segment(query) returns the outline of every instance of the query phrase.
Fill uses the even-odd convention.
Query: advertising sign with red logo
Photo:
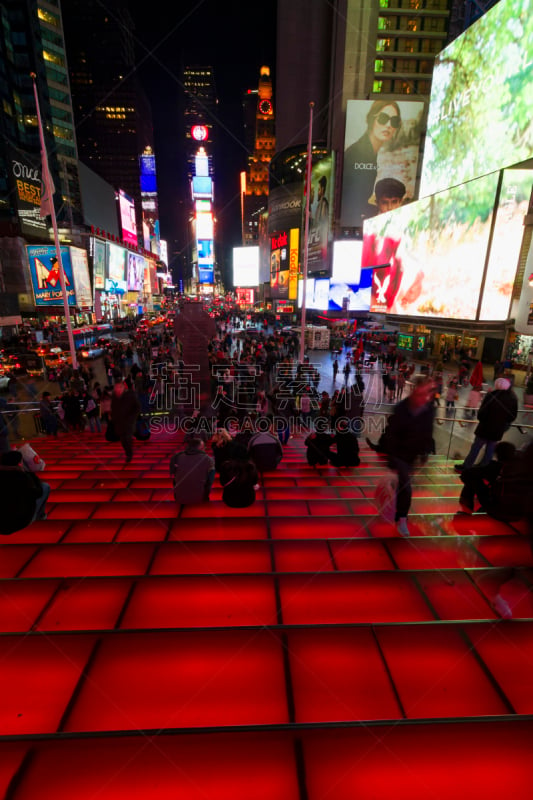
[[[288,298],[289,282],[289,237],[287,231],[273,233],[270,238],[270,273],[271,297],[277,299]]]

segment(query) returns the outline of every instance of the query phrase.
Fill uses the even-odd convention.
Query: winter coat
[[[170,473],[173,480],[175,502],[183,504],[196,504],[206,502],[209,498],[209,493],[214,475],[214,461],[206,452],[191,442],[184,451],[174,454],[170,462]]]
[[[411,410],[409,398],[405,398],[397,404],[388,419],[385,430],[380,438],[379,445],[380,450],[393,458],[397,458],[412,465],[418,456],[426,456],[434,451],[433,430],[433,425],[435,410],[433,403],[428,404],[416,413]]]
[[[516,418],[518,413],[518,403],[517,396],[511,388],[503,390],[494,390],[486,394],[478,411],[477,417],[479,421],[474,434],[480,438],[495,442],[500,440],[505,432]]]
[[[120,394],[113,392],[111,402],[111,417],[116,432],[119,437],[125,435],[133,434],[136,422],[141,409],[140,403],[136,393],[133,390],[127,389]]]

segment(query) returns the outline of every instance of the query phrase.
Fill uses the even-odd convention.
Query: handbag
[[[24,443],[19,449],[22,455],[24,464],[29,471],[34,472],[40,472],[44,470],[46,466],[45,462],[30,445],[29,443]]]
[[[105,435],[105,439],[109,442],[116,442],[120,441],[120,437],[116,433],[114,424],[112,420],[109,420],[106,428]]]
[[[398,484],[398,477],[396,473],[389,469],[386,474],[380,479],[375,489],[374,496],[379,512],[384,519],[390,522],[394,522],[396,510],[396,496]]]

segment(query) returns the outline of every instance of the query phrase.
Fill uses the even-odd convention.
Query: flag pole
[[[313,114],[314,103],[312,100],[309,104],[310,111],[309,116],[309,126],[306,175],[306,196],[303,257],[303,278],[302,297],[301,320],[300,355],[299,360],[302,365],[304,361],[305,343],[306,321],[306,298],[308,258],[309,222],[311,183],[312,153],[312,136]]]
[[[49,169],[41,116],[36,83],[36,74],[32,72],[31,76],[33,83],[33,87],[37,113],[41,149],[42,171],[42,179],[49,201],[54,237],[59,276],[63,299],[63,304],[73,369],[77,369],[77,361],[67,293],[57,223],[54,204],[53,200],[54,188]],[[41,189],[41,203],[43,194]]]

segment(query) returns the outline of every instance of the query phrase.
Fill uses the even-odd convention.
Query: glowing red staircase
[[[164,434],[136,446],[133,461],[125,467],[122,449],[95,434],[36,440],[34,446],[48,463],[43,477],[52,487],[47,519],[0,541],[0,683],[0,795],[10,800],[158,798],[264,800],[345,800],[359,798],[531,798],[533,633],[532,558],[522,525],[501,524],[485,516],[455,517],[460,482],[450,465],[436,457],[416,475],[409,540],[376,515],[372,492],[385,467],[378,456],[364,449],[359,469],[309,468],[302,439],[290,439],[278,471],[267,476],[254,506],[242,510],[225,507],[216,482],[210,504],[185,508],[177,519],[168,472],[169,457],[179,443]],[[490,605],[505,566],[523,565],[512,584],[514,620],[502,620]]]

